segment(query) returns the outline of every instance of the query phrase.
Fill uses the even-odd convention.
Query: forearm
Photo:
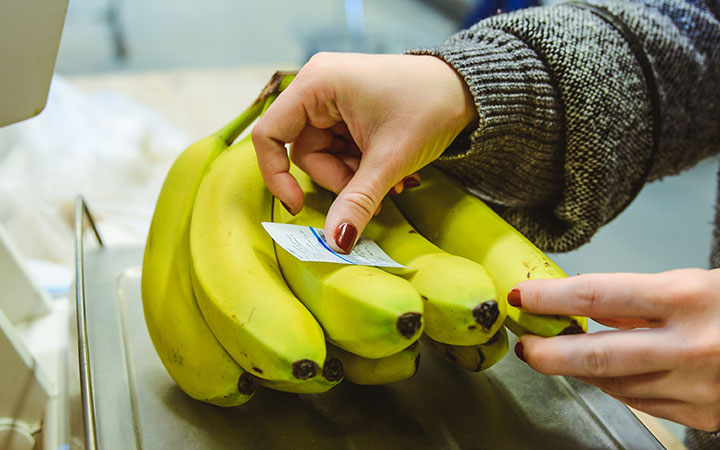
[[[674,1],[648,3],[614,2],[599,3],[629,28],[648,64],[656,89],[648,81],[647,73],[626,37],[618,28],[593,11],[573,6],[557,6],[531,9],[490,18],[456,35],[441,47],[419,51],[439,56],[455,68],[467,82],[478,109],[479,122],[475,131],[465,139],[459,138],[437,163],[474,189],[481,197],[504,208],[503,215],[545,250],[567,251],[588,241],[598,228],[619,213],[645,182],[683,169],[720,149],[720,25],[708,6],[697,7]]]

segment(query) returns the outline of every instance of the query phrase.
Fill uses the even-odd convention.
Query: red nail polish
[[[288,212],[289,213],[294,216],[295,215],[292,211],[284,202],[280,201],[280,202],[282,205]]]
[[[521,341],[517,341],[514,347],[514,351],[518,358],[524,362],[526,362],[526,360],[524,354],[524,349],[523,345]]]
[[[349,223],[343,223],[336,228],[333,238],[338,247],[346,254],[349,254],[355,242],[355,239],[357,235],[357,228],[353,225]]]
[[[412,188],[420,186],[421,183],[417,178],[413,177],[408,177],[404,179],[403,178],[403,182],[404,188]]]
[[[521,294],[519,289],[515,288],[513,288],[509,293],[508,291],[507,298],[508,304],[515,307],[521,307],[522,305]]]

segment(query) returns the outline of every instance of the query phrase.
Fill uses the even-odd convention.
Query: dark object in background
[[[498,13],[498,11],[507,12],[540,5],[540,1],[516,0],[420,0],[433,7],[446,16],[457,22],[459,29],[465,29],[483,19]]]
[[[500,12],[508,12],[535,6],[539,6],[540,2],[531,0],[483,0],[475,2],[475,5],[472,9],[463,19],[460,25],[462,29],[468,28],[477,22]]]

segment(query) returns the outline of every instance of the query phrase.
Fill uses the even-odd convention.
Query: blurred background
[[[187,0],[70,0],[46,110],[35,118],[0,129],[0,220],[44,287],[55,295],[64,295],[70,283],[72,263],[72,203],[76,194],[84,194],[109,245],[143,245],[158,190],[171,161],[187,144],[221,126],[251,101],[276,69],[297,69],[317,51],[345,51],[396,53],[413,48],[440,44],[449,36],[486,15],[536,4],[532,2],[504,2],[465,0],[307,0],[303,1]],[[632,205],[584,247],[568,254],[551,255],[569,274],[618,271],[653,272],[683,267],[707,267],[715,199],[717,160],[713,158],[682,174],[646,186]],[[682,427],[666,424],[680,437]]]
[[[297,69],[316,51],[350,51],[396,53],[413,48],[440,44],[453,33],[500,9],[506,11],[545,2],[454,0],[309,0],[298,2],[275,0],[252,1],[222,0],[196,1],[184,0],[70,0],[56,66],[57,73],[73,81],[87,92],[108,89],[129,92],[134,101],[149,106],[186,134],[177,141],[194,139],[231,116],[231,108],[209,121],[209,117],[223,104],[217,85],[207,82],[217,78],[199,78],[189,87],[176,74],[193,73],[237,74],[237,83],[222,77],[222,86],[239,88],[246,73],[258,73],[256,82],[244,95],[252,99],[256,85],[275,69]],[[607,226],[584,249],[555,257],[569,273],[597,271],[657,271],[680,267],[706,267],[709,253],[714,206],[716,160],[710,160],[683,174],[646,186],[636,201],[616,220]],[[194,115],[188,99],[183,109],[171,108],[149,94],[172,89],[172,82],[177,82],[177,94],[206,96],[202,119]],[[143,76],[126,75],[125,82],[117,74],[143,74],[151,86],[143,90],[134,85]],[[181,150],[180,143],[171,143],[166,151],[172,154]],[[147,73],[165,73],[165,78],[149,79]],[[234,99],[243,96],[234,91],[226,95]],[[189,132],[190,124],[204,124]]]
[[[192,67],[224,67],[242,64],[269,64],[298,67],[314,53],[321,50],[397,53],[409,48],[440,43],[459,28],[461,22],[474,6],[472,0],[455,0],[444,2],[437,0],[318,0],[293,2],[278,0],[250,1],[217,0],[201,2],[186,0],[170,2],[166,0],[71,0],[57,63],[57,71],[63,75],[114,70],[141,70]]]

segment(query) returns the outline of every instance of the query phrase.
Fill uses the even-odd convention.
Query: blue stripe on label
[[[357,265],[357,264],[343,257],[330,248],[322,238],[321,238],[313,227],[309,227],[311,231],[316,238],[319,243],[326,249],[336,256],[344,261],[348,262],[350,264]]]

